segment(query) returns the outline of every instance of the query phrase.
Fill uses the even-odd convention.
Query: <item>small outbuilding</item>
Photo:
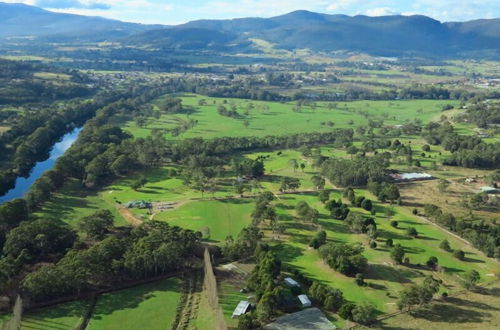
[[[232,318],[237,318],[247,312],[250,306],[250,302],[248,301],[242,301],[244,300],[240,301],[235,309],[232,314]]]
[[[498,194],[500,191],[500,190],[494,187],[486,186],[482,186],[484,187],[480,187],[480,192],[490,194]]]
[[[307,295],[303,294],[301,295],[299,295],[298,298],[300,301],[303,308],[311,307],[312,305],[311,301],[310,300]]]
[[[285,284],[289,286],[290,287],[300,287],[300,284],[292,278],[290,277],[288,277],[284,279]]]

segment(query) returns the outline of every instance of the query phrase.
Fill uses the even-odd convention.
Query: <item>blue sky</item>
[[[0,0],[4,2],[20,2],[45,8],[53,11],[105,17],[127,21],[144,23],[175,24],[183,23],[191,20],[207,18],[214,19],[219,19],[254,16],[267,17],[275,16],[299,9],[303,9],[331,14],[346,14],[351,15],[362,14],[372,16],[399,14],[409,15],[416,14],[427,15],[442,21],[461,21],[479,18],[495,18],[500,17],[500,0],[416,0],[412,1],[402,0],[259,0]]]

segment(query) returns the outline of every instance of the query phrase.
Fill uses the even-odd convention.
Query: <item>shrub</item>
[[[465,258],[465,253],[461,250],[457,250],[453,252],[453,256],[456,258],[460,260],[464,260]]]
[[[390,225],[395,228],[399,227],[398,226],[398,221],[393,220],[393,221],[390,222]]]

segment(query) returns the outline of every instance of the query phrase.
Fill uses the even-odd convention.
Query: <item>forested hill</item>
[[[197,51],[202,50],[212,50],[234,52],[249,50],[256,51],[259,47],[252,41],[259,39],[272,43],[277,48],[292,50],[299,49],[310,49],[316,51],[350,51],[387,56],[424,55],[454,57],[459,56],[500,58],[500,19],[487,19],[464,22],[455,22],[443,23],[425,16],[383,16],[379,17],[335,15],[322,14],[306,11],[296,11],[288,14],[270,18],[246,18],[226,20],[199,20],[176,26],[159,26],[128,23],[101,18],[55,13],[31,6],[16,4],[0,3],[0,40],[21,40],[29,37],[30,43],[38,40],[67,42],[112,40],[122,42],[125,46],[132,45],[140,46],[149,45],[155,48],[182,49]]]
[[[97,17],[85,16],[50,12],[37,7],[17,3],[13,4],[0,2],[0,38],[14,38],[18,39],[27,38],[41,38],[45,40],[49,39],[57,41],[99,41],[119,38],[157,27],[139,24],[129,23]]]
[[[267,19],[257,18],[249,18],[229,20],[204,20],[189,22],[181,27],[186,28],[200,28],[222,32],[244,35],[250,38],[259,38],[275,44],[277,48],[294,49],[308,48],[318,51],[331,51],[340,50],[357,51],[380,55],[399,56],[403,54],[456,55],[474,50],[476,52],[488,52],[496,56],[500,56],[500,19],[480,20],[465,22],[443,23],[425,16],[385,16],[379,17],[335,15],[322,14],[305,11],[297,11],[288,14]]]

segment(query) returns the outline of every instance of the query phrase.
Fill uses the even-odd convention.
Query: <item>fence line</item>
[[[216,328],[219,330],[227,330],[227,326],[225,322],[223,314],[218,301],[217,283],[213,269],[210,254],[207,248],[205,248],[204,255],[204,269],[205,273],[204,280],[204,288],[207,293],[208,301],[215,313],[216,321]]]

